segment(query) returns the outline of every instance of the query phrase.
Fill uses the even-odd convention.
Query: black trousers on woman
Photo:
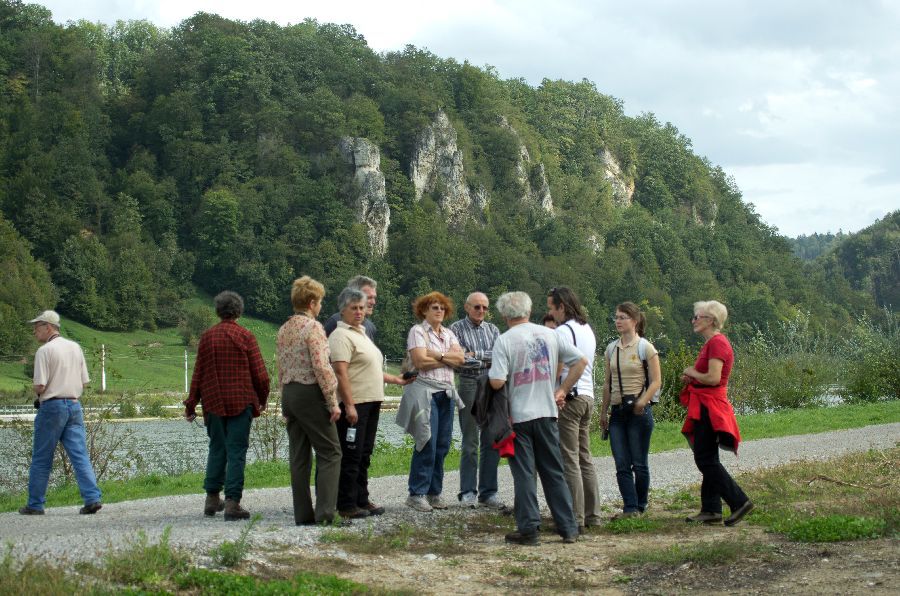
[[[746,504],[748,498],[743,491],[720,462],[719,457],[719,435],[713,428],[707,407],[701,405],[701,416],[694,426],[694,440],[693,449],[695,462],[703,477],[701,487],[701,510],[705,512],[722,514],[722,499],[727,503],[732,512]]]
[[[340,404],[342,415],[336,424],[342,451],[341,467],[337,501],[338,511],[350,511],[356,507],[365,508],[369,501],[368,480],[368,472],[371,456],[375,445],[381,405],[381,401],[356,404],[358,419],[356,426],[356,441],[349,445],[346,440],[346,432],[349,425],[344,414],[345,410],[344,405]]]

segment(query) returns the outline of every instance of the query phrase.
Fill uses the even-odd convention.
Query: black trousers
[[[693,447],[695,463],[703,476],[701,487],[701,511],[715,513],[722,513],[722,499],[728,504],[729,508],[733,511],[744,505],[748,499],[743,491],[720,462],[719,457],[719,438],[711,423],[708,410],[705,406],[701,406],[701,416],[694,426],[694,442]]]
[[[369,500],[368,483],[368,470],[377,435],[377,430],[382,401],[361,403],[356,405],[358,420],[356,426],[356,441],[350,446],[346,440],[346,433],[349,426],[344,413],[344,405],[340,404],[342,415],[336,424],[342,451],[341,468],[338,492],[337,507],[339,511],[347,511],[358,507],[365,508]]]

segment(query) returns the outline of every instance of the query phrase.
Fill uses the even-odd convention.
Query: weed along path
[[[762,489],[777,480],[804,490],[858,491],[833,497],[851,507],[897,510],[900,422],[824,433],[743,442],[738,458],[724,452],[721,459],[732,473],[749,477],[746,487],[759,506],[748,521],[734,528],[690,526],[681,520],[698,507],[698,490],[683,491],[701,480],[687,448],[651,455],[652,492],[649,512],[631,528],[593,527],[576,545],[565,545],[552,533],[543,534],[540,547],[511,547],[504,544],[504,533],[514,528],[512,518],[481,509],[452,508],[426,515],[405,508],[406,477],[394,476],[370,480],[372,499],[386,507],[385,515],[355,522],[350,528],[295,527],[289,488],[246,490],[243,505],[261,517],[248,534],[249,549],[236,570],[259,577],[284,577],[301,569],[337,575],[373,586],[430,593],[563,590],[662,593],[698,588],[714,591],[844,593],[858,591],[900,593],[900,550],[896,537],[826,544],[793,542],[755,522],[771,515]],[[57,562],[91,561],[99,564],[110,549],[120,549],[145,536],[152,545],[169,528],[169,545],[190,552],[198,566],[211,566],[210,550],[228,541],[237,541],[247,524],[202,516],[203,495],[197,494],[107,504],[96,516],[78,515],[76,506],[50,508],[43,517],[0,513],[0,544],[9,545],[17,559],[32,557]],[[605,508],[612,514],[620,504],[612,458],[595,459]],[[500,471],[500,494],[506,502],[512,504],[512,480],[506,465]],[[835,470],[814,467],[841,457],[865,458]],[[455,496],[458,485],[457,471],[445,477],[445,497]],[[658,551],[670,553],[674,561],[627,558]],[[811,516],[830,494],[797,506]],[[754,486],[753,476],[780,466],[773,479]],[[721,558],[727,565],[713,573],[698,568]]]

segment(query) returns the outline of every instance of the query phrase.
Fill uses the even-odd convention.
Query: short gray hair
[[[695,302],[693,306],[695,314],[704,314],[712,317],[714,328],[721,329],[724,325],[728,317],[728,311],[723,303],[713,300],[710,301],[701,301]]]
[[[347,283],[347,287],[353,289],[360,290],[365,287],[371,287],[377,290],[377,282],[371,278],[363,275],[358,275],[349,279]]]
[[[216,312],[220,319],[237,319],[242,315],[244,308],[244,302],[241,296],[235,292],[226,290],[218,294],[214,299],[214,304]]]
[[[366,295],[359,289],[350,287],[345,287],[340,293],[337,299],[339,312],[349,305],[359,302],[365,302],[367,299]]]
[[[532,309],[532,301],[530,297],[527,293],[519,291],[514,291],[502,294],[497,301],[496,306],[502,317],[509,320],[529,317]]]

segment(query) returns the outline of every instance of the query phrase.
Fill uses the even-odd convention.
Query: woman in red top
[[[740,436],[733,409],[727,397],[727,382],[733,365],[734,355],[729,341],[720,331],[727,317],[727,308],[717,300],[694,303],[693,330],[707,339],[694,365],[685,369],[682,378],[685,386],[681,393],[681,402],[689,409],[682,431],[693,446],[695,463],[703,476],[701,487],[701,512],[687,518],[687,522],[722,523],[722,499],[728,504],[731,514],[724,522],[727,526],[735,525],[754,508],[753,504],[720,462],[718,451],[720,447],[737,453]]]

